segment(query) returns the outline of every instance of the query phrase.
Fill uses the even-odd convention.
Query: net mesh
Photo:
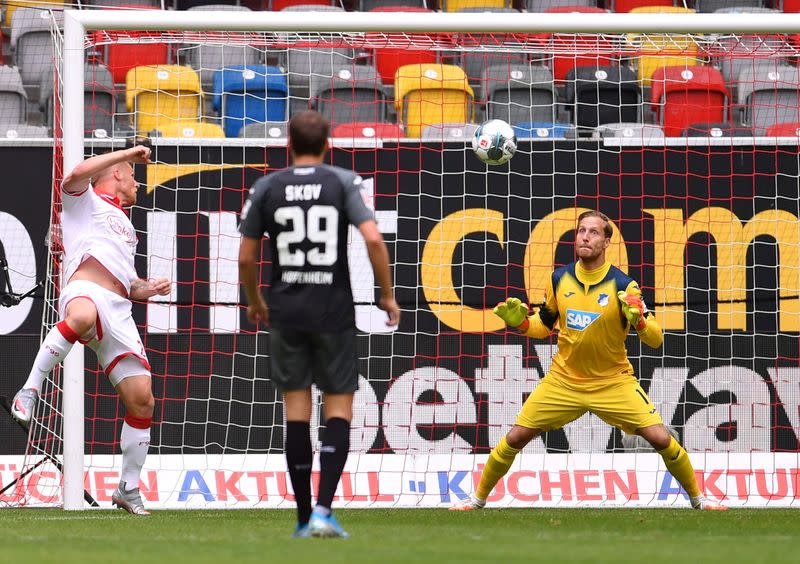
[[[390,333],[379,310],[364,243],[355,231],[350,232],[351,275],[357,310],[360,388],[356,396],[350,459],[337,501],[351,505],[437,505],[470,491],[482,458],[508,430],[527,395],[550,368],[555,341],[532,341],[505,330],[490,308],[510,295],[540,304],[550,271],[574,260],[572,230],[582,209],[602,209],[615,223],[609,259],[637,280],[666,332],[664,348],[651,351],[631,335],[627,345],[635,371],[666,422],[694,456],[697,468],[726,475],[706,488],[748,504],[785,503],[791,494],[763,496],[771,488],[780,493],[798,459],[798,272],[798,94],[794,35],[540,34],[109,32],[87,34],[86,112],[87,155],[137,135],[151,137],[155,163],[135,172],[145,187],[130,215],[140,239],[136,263],[141,276],[174,280],[172,294],[133,306],[152,369],[156,406],[150,455],[141,483],[148,503],[172,507],[286,506],[292,501],[283,463],[283,409],[268,376],[267,337],[246,322],[238,291],[238,214],[251,184],[266,172],[287,167],[286,119],[301,108],[318,108],[333,121],[331,163],[358,171],[369,185],[378,223],[390,247],[397,295],[406,316],[399,330]],[[682,496],[649,448],[589,414],[530,443],[493,500],[509,504],[674,504]],[[87,488],[102,505],[108,502],[119,470],[119,436],[124,410],[91,353],[86,355],[86,417]],[[39,406],[29,445],[28,465],[61,451],[60,380],[56,370]],[[468,147],[476,122],[501,118],[514,125],[519,148],[508,166],[485,167]],[[45,330],[56,320],[59,239],[55,236]],[[56,133],[54,181],[60,183],[61,144]],[[314,448],[319,449],[319,409],[312,422]],[[586,475],[597,481],[600,500],[587,491]],[[264,254],[262,280],[266,283],[270,256]],[[54,191],[54,225],[58,224],[58,195]],[[61,108],[58,78],[53,107]],[[742,495],[740,472],[750,472]]]

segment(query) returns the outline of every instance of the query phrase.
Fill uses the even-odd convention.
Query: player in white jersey
[[[125,405],[126,411],[120,442],[123,457],[120,484],[112,496],[113,504],[133,514],[146,515],[138,487],[140,473],[149,447],[154,401],[152,393],[150,367],[131,313],[131,300],[146,300],[153,296],[169,294],[171,285],[168,279],[147,280],[137,277],[134,265],[137,236],[124,208],[136,203],[138,184],[134,178],[133,163],[149,164],[150,149],[144,145],[87,158],[63,180],[61,221],[64,251],[64,275],[68,282],[61,292],[59,302],[60,320],[44,339],[26,383],[16,395],[12,405],[12,414],[25,424],[30,421],[44,379],[55,366],[65,358],[75,342],[79,341],[95,351],[100,364]]]

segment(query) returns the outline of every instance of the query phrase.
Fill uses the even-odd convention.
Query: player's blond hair
[[[588,217],[597,217],[603,220],[604,224],[603,231],[604,229],[604,234],[607,239],[611,238],[613,233],[609,218],[603,213],[597,210],[589,210],[580,214],[577,221],[577,225],[581,225],[580,224],[582,220]]]

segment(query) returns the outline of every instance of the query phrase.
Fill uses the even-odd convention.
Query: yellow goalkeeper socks
[[[507,473],[516,456],[520,451],[509,446],[504,436],[495,448],[491,452],[484,469],[477,489],[475,495],[479,500],[486,500],[488,496],[501,477]]]
[[[701,494],[691,462],[685,449],[672,436],[670,444],[667,448],[659,452],[663,459],[667,468],[674,478],[679,482],[690,497],[694,498],[701,495]]]

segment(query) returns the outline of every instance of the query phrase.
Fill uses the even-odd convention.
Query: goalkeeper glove
[[[640,296],[632,294],[628,294],[624,291],[619,291],[617,295],[621,303],[622,310],[629,323],[639,332],[646,327],[646,320],[643,314],[645,308]]]
[[[522,303],[518,298],[508,298],[505,302],[501,302],[493,309],[493,313],[502,319],[506,324],[523,332],[527,331],[529,325],[528,318],[529,309],[527,305]]]

